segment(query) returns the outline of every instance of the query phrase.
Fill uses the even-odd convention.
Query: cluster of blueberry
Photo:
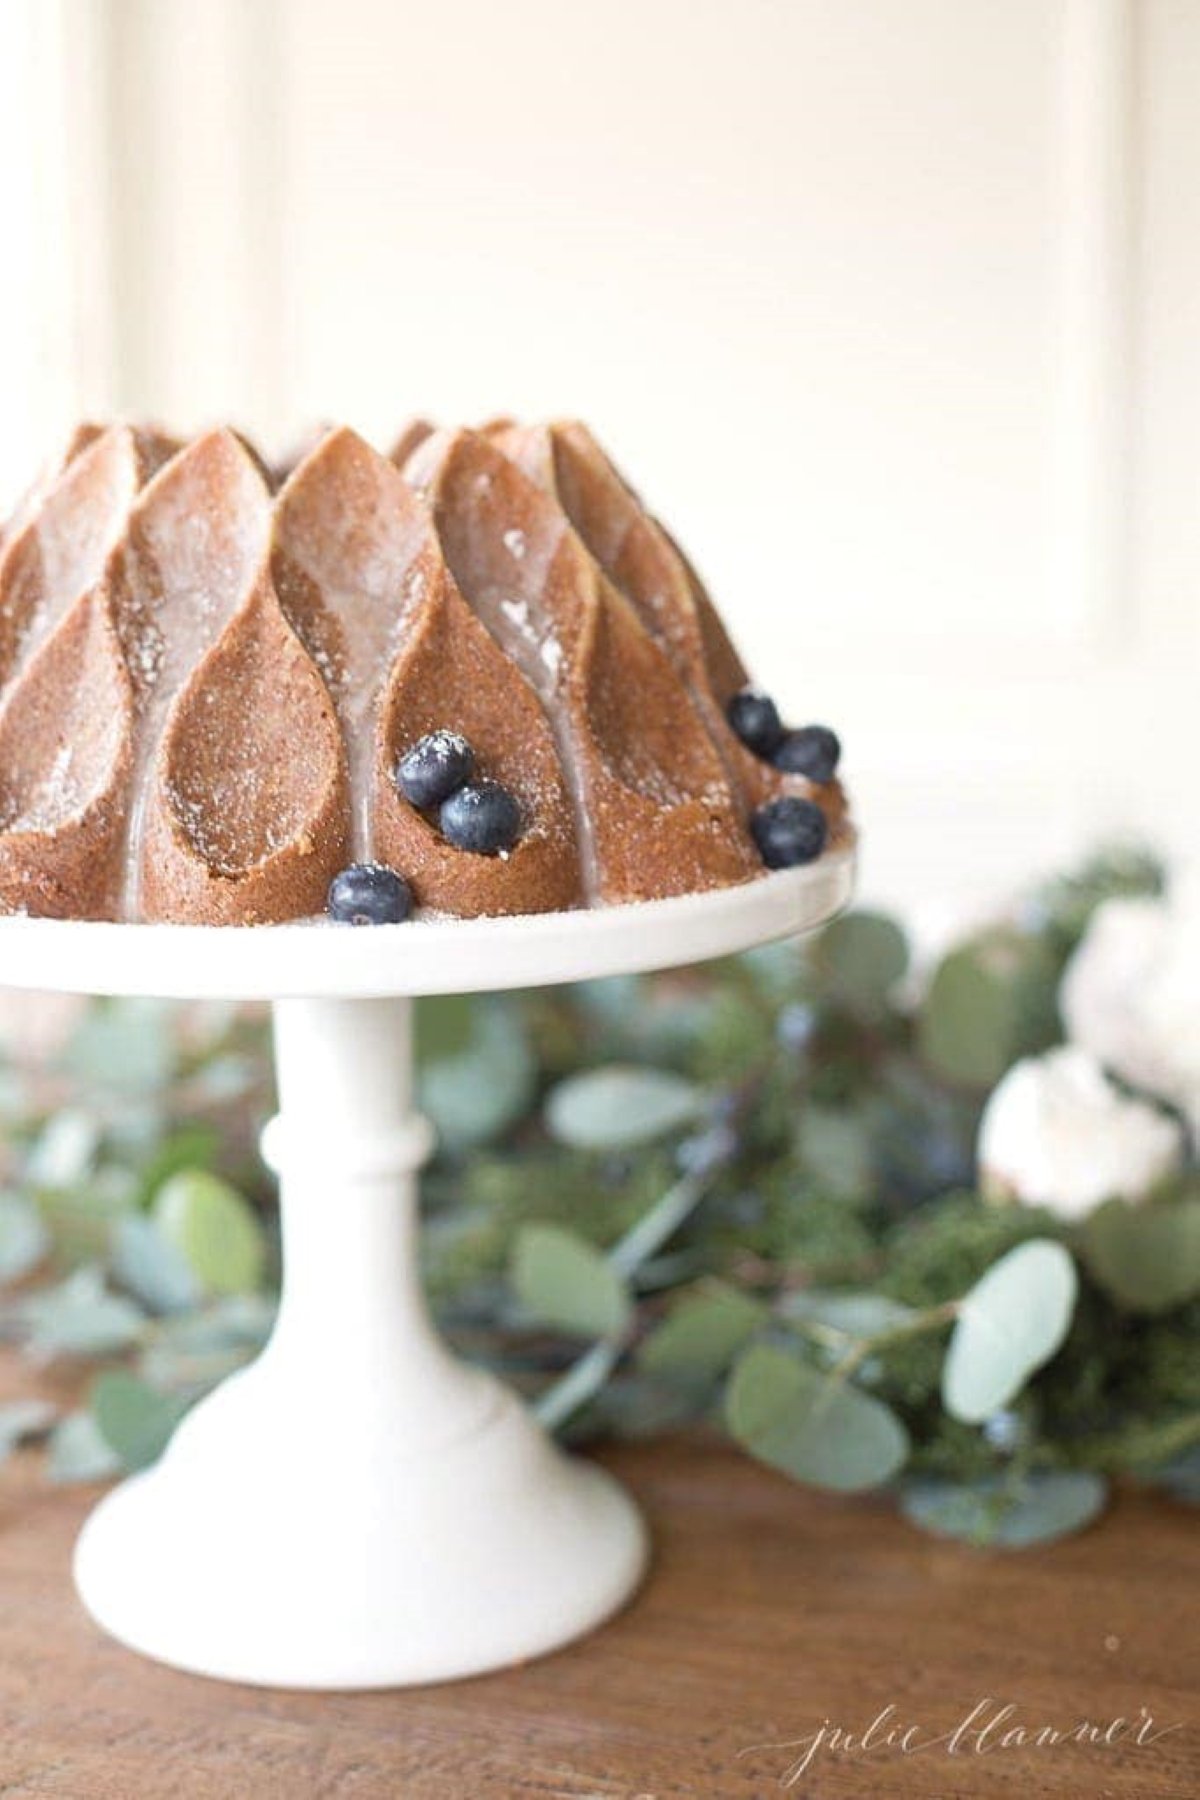
[[[479,854],[497,854],[511,849],[520,835],[521,819],[519,805],[510,791],[499,782],[475,778],[476,760],[471,746],[463,736],[443,728],[423,737],[400,758],[395,775],[400,792],[415,807],[424,811],[437,808],[441,833],[454,847]]]
[[[454,847],[478,854],[499,854],[511,849],[520,836],[521,816],[517,800],[502,783],[476,777],[476,757],[465,737],[442,728],[423,737],[400,757],[395,775],[398,790],[410,804],[422,811],[437,809],[440,832]],[[335,921],[358,925],[403,922],[410,914],[413,901],[411,890],[401,876],[384,864],[354,864],[337,874],[329,889],[328,912]]]
[[[727,714],[731,727],[742,742],[758,756],[783,771],[802,775],[815,782],[824,783],[832,779],[838,764],[841,746],[837,735],[825,725],[811,725],[794,729],[784,728],[775,703],[770,697],[752,688],[746,688],[735,694],[728,703]]]
[[[729,724],[742,743],[757,756],[785,773],[802,775],[818,785],[833,779],[842,749],[837,735],[825,725],[811,725],[794,729],[785,728],[772,698],[748,687],[735,694],[726,706]],[[816,859],[824,848],[828,833],[826,817],[814,800],[786,794],[758,808],[751,819],[751,831],[764,862],[770,868],[793,867]]]
[[[475,754],[465,737],[442,728],[423,737],[400,757],[395,774],[397,789],[412,806],[427,813],[436,809],[440,832],[452,846],[477,854],[501,854],[518,842],[521,826],[520,808],[513,794],[499,782],[477,777]],[[821,724],[786,730],[770,697],[748,687],[733,696],[726,711],[731,727],[747,749],[780,770],[821,784],[832,779],[841,753],[837,734]],[[826,845],[828,826],[823,810],[809,798],[785,794],[757,808],[751,820],[751,832],[767,868],[787,868],[815,860]],[[337,874],[329,889],[328,912],[335,921],[354,924],[400,923],[411,915],[412,891],[402,877],[384,864],[354,864]]]

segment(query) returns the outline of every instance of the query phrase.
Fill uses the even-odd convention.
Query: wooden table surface
[[[300,1695],[207,1683],[150,1665],[105,1640],[76,1607],[69,1576],[70,1548],[93,1491],[50,1489],[20,1457],[0,1478],[0,1797],[12,1800],[509,1800],[665,1800],[798,1794],[821,1800],[965,1800],[994,1795],[1039,1800],[1196,1800],[1200,1793],[1197,1602],[1200,1591],[1200,1538],[1194,1514],[1166,1500],[1129,1494],[1100,1526],[1054,1549],[1010,1555],[979,1553],[918,1535],[881,1504],[816,1497],[708,1442],[620,1448],[605,1459],[641,1497],[658,1546],[653,1576],[633,1606],[590,1640],[536,1664],[441,1688],[362,1695]],[[1153,1715],[1155,1742],[980,1749],[977,1732],[1003,1704],[1014,1707],[1003,1728],[1036,1731]],[[794,1767],[822,1723],[858,1735],[887,1707],[884,1726],[932,1740],[975,1716],[957,1743],[819,1750],[803,1774]]]

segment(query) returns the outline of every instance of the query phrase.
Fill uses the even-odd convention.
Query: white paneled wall
[[[109,214],[107,178],[93,156],[108,127],[104,95],[93,79],[102,40],[92,6],[37,5],[31,0],[0,0],[0,511],[25,484],[52,439],[82,407],[105,403],[113,393],[109,357],[113,334],[108,288],[109,262],[103,238]]]
[[[6,231],[26,253],[14,259],[0,288],[0,342],[14,346],[4,354],[3,380],[0,384],[4,422],[0,445],[0,485],[12,492],[24,475],[20,463],[23,444],[38,427],[43,376],[34,359],[16,354],[15,345],[28,340],[37,316],[39,280],[30,250],[37,240],[36,221],[37,198],[33,166],[22,155],[26,118],[19,103],[22,81],[33,54],[31,20],[24,10],[0,11],[0,166],[7,170],[0,195]]]
[[[380,437],[413,409],[448,417],[575,411],[590,418],[693,551],[754,664],[799,718],[823,717],[842,728],[869,847],[865,885],[877,895],[973,900],[1113,829],[1141,829],[1185,850],[1198,834],[1200,571],[1195,474],[1200,462],[1200,7],[1195,0],[612,0],[600,9],[547,0],[204,0],[0,0],[0,21],[51,15],[74,52],[61,77],[60,116],[83,85],[89,95],[54,187],[66,241],[87,243],[99,314],[72,298],[67,317],[105,320],[106,346],[69,364],[83,398],[195,421],[227,413],[279,440],[314,418],[344,416]],[[15,409],[22,422],[62,402],[62,379]],[[78,162],[106,175],[80,188]],[[16,454],[6,431],[0,476]]]

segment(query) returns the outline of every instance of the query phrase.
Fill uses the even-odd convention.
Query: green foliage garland
[[[896,920],[857,911],[817,936],[669,977],[619,979],[497,999],[420,1004],[421,1097],[442,1141],[425,1186],[427,1274],[447,1331],[534,1396],[545,1420],[577,1441],[705,1423],[794,1480],[842,1493],[888,1487],[909,1519],[926,1529],[1006,1547],[1051,1540],[1088,1522],[1103,1506],[1108,1478],[1124,1472],[1194,1499],[1200,1491],[1200,1183],[1194,1166],[1149,1204],[1112,1201],[1081,1223],[979,1195],[972,1160],[977,1124],[989,1089],[1015,1059],[1058,1040],[1057,981],[1096,904],[1110,894],[1159,892],[1162,872],[1147,856],[1113,852],[1034,894],[1016,915],[954,947],[924,983],[912,980],[906,935]],[[86,1406],[69,1413],[35,1400],[0,1406],[0,1457],[24,1442],[44,1443],[52,1480],[88,1479],[152,1462],[187,1406],[260,1348],[272,1321],[279,1265],[271,1193],[253,1149],[270,1087],[263,1019],[253,1011],[135,1003],[94,1004],[49,1059],[11,1056],[1,1069],[0,1328],[33,1359],[97,1365]]]

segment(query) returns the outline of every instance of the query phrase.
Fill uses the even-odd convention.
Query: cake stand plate
[[[259,1684],[309,1688],[372,1688],[460,1677],[544,1653],[596,1625],[626,1600],[645,1567],[647,1535],[633,1503],[604,1471],[560,1452],[517,1398],[489,1375],[460,1363],[433,1329],[416,1274],[416,1174],[432,1148],[431,1128],[412,1108],[411,996],[537,985],[687,964],[815,927],[847,901],[854,861],[849,849],[736,888],[605,910],[497,920],[428,921],[358,930],[311,924],[245,929],[0,919],[0,985],[102,994],[273,1000],[279,1112],[264,1132],[264,1156],[280,1176],[284,1279],[277,1324],[263,1353],[189,1412],[157,1466],[118,1485],[89,1516],[76,1549],[75,1576],[85,1607],[111,1635],[147,1655],[194,1672]]]

